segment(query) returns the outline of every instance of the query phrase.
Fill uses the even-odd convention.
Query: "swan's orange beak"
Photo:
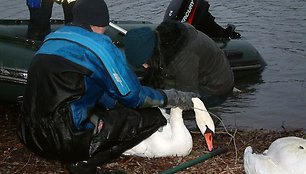
[[[209,131],[210,132],[206,132],[204,135],[205,140],[209,151],[212,151],[213,149],[213,133]]]

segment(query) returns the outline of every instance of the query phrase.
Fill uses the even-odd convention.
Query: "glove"
[[[236,27],[236,26],[232,24],[228,24],[226,30],[226,32],[229,38],[230,37],[232,39],[237,39],[241,38],[241,34],[235,31]]]
[[[40,8],[41,6],[41,0],[27,0],[26,3],[27,1],[27,6],[31,8]]]
[[[199,97],[200,96],[196,93],[192,92],[185,92],[173,89],[168,89],[170,90],[163,90],[163,91],[167,98],[165,103],[165,107],[178,107],[182,109],[183,110],[188,110],[193,109],[193,103],[191,99],[195,97]]]

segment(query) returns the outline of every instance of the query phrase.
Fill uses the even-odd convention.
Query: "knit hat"
[[[170,47],[172,47],[179,42],[180,42],[181,38],[182,40],[185,32],[186,34],[187,30],[183,23],[173,20],[169,20],[161,23],[156,29],[156,31],[158,31],[160,38],[160,44],[163,45],[167,45]]]
[[[129,63],[136,68],[138,68],[142,66],[142,64],[146,63],[153,55],[155,46],[156,44],[156,36],[155,31],[148,27],[143,27],[134,29],[128,31],[125,37],[125,52],[128,63]]]
[[[92,25],[102,27],[108,26],[109,24],[109,15],[108,8],[104,0],[77,0],[74,6],[72,11],[73,15],[73,23],[82,24]]]
[[[178,21],[172,20],[168,20],[163,22],[155,29],[158,33],[159,38],[159,49],[160,53],[163,57],[163,63],[165,63],[165,67],[166,66],[175,59],[175,56],[188,44],[189,36],[187,27],[184,25],[188,25],[189,24],[184,24]]]

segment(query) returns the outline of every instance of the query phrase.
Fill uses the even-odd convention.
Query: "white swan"
[[[245,149],[244,154],[244,166],[246,174],[306,174],[306,140],[302,138],[294,137],[283,137],[285,138],[280,138],[274,141],[267,150],[262,153],[264,154],[254,154],[251,147],[249,146]]]
[[[131,149],[128,150],[123,154],[128,155],[132,155],[152,158],[153,157],[178,156],[186,156],[191,152],[193,144],[192,137],[190,133],[184,124],[182,116],[182,109],[178,108],[171,108],[170,116],[163,110],[161,110],[166,119],[169,119],[169,122],[163,127],[161,131],[157,131],[149,137]],[[193,98],[194,108],[197,126],[198,126],[202,134],[208,134],[204,136],[207,138],[209,150],[212,150],[212,134],[215,130],[215,126],[212,119],[209,114],[202,101],[198,98]],[[207,132],[207,128],[211,130]]]

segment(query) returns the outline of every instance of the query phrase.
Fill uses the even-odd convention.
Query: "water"
[[[266,0],[237,1],[237,2],[222,0],[216,4],[212,4],[212,12],[218,16],[217,20],[223,23],[231,22],[237,25],[237,29],[258,49],[268,64],[268,66],[262,74],[262,78],[247,85],[244,89],[245,92],[236,97],[229,99],[223,106],[223,113],[220,114],[226,123],[235,126],[250,128],[262,128],[281,129],[282,124],[287,128],[306,128],[306,45],[306,0],[291,0],[286,2],[279,0],[270,1]]]
[[[221,106],[213,109],[214,112],[221,117],[226,125],[233,127],[250,129],[259,128],[279,130],[284,126],[286,128],[306,128],[306,19],[306,0],[272,0],[250,0],[246,1],[238,0],[231,1],[225,0],[219,0],[217,1],[210,1],[210,12],[216,17],[216,21],[224,26],[229,23],[235,24],[239,32],[252,44],[257,48],[268,64],[262,76],[239,83],[237,87],[242,90],[242,93],[235,95],[229,99]],[[156,23],[161,23],[165,10],[171,0],[116,0],[118,1],[105,0],[109,7],[111,19],[118,20],[131,20],[150,21]],[[28,12],[25,4],[25,0],[2,0],[0,7],[0,12],[1,18],[28,18]],[[53,18],[62,18],[62,10],[58,4],[54,6]]]

